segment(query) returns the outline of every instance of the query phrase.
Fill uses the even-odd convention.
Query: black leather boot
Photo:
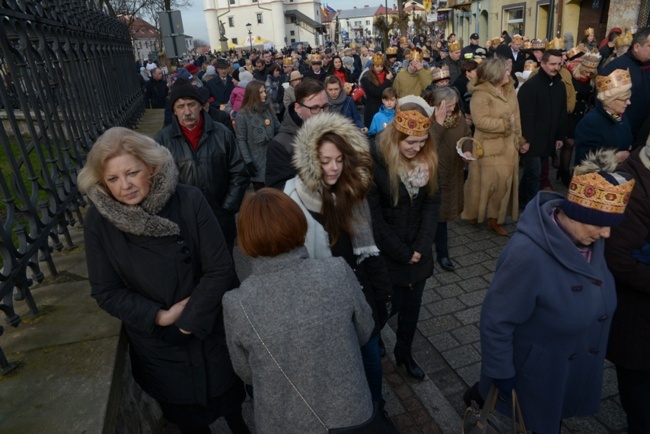
[[[424,378],[425,374],[414,359],[410,353],[402,353],[395,351],[394,353],[396,361],[397,366],[400,367],[403,365],[405,370],[409,376],[420,380]]]

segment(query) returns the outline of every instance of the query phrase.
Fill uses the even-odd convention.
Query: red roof
[[[374,15],[376,16],[379,15],[386,15],[386,10],[385,6],[381,5],[380,5]],[[396,15],[399,13],[398,12],[390,8],[388,8],[387,11],[389,15]]]
[[[157,28],[140,18],[136,16],[128,29],[133,39],[144,38],[159,38],[159,32]],[[118,18],[128,25],[131,17],[122,15]]]

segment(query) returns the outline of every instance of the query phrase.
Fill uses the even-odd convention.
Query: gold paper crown
[[[350,50],[351,49],[355,49],[357,48],[357,44],[355,42],[351,42],[349,45]]]
[[[416,110],[403,111],[398,109],[396,112],[393,122],[394,127],[399,131],[410,136],[423,136],[428,135],[431,122],[429,118],[423,115]]]
[[[615,40],[615,48],[618,49],[619,47],[626,46],[630,47],[633,39],[633,35],[632,33],[629,29],[625,34],[619,35]]]
[[[447,66],[446,65],[441,68],[439,68],[435,67],[431,69],[432,77],[432,81],[435,82],[446,79],[450,79],[450,72]]]
[[[595,35],[594,29],[590,27],[585,31],[585,36],[594,35]]]
[[[449,52],[461,50],[461,42],[459,41],[455,41],[455,42],[448,44],[448,48]]]
[[[546,49],[549,50],[564,50],[565,46],[565,42],[563,38],[557,38],[557,37],[547,43]]]
[[[602,58],[600,54],[598,53],[589,52],[580,58],[580,62],[584,67],[592,69],[596,69],[598,66]]]
[[[579,44],[568,51],[567,55],[569,59],[572,59],[581,54],[586,52],[587,51],[586,46],[582,43]]]
[[[407,43],[408,43],[408,39],[405,37],[401,37],[399,40],[400,44]]]
[[[373,43],[371,43],[368,47],[369,50],[374,50],[376,49],[376,45]]]
[[[383,65],[385,62],[385,58],[383,55],[379,54],[376,54],[372,56],[371,63],[374,65]]]
[[[491,45],[499,45],[501,43],[501,39],[500,37],[496,37],[491,39]]]
[[[529,41],[525,41],[523,44],[523,49],[528,50],[534,49],[533,48],[533,42]]]
[[[310,58],[310,60],[312,63],[315,62],[322,62],[322,58],[320,54],[312,54]]]
[[[411,51],[410,56],[410,60],[414,61],[418,61],[418,62],[422,61],[422,50],[419,48],[415,48]]]
[[[516,40],[522,41],[523,39],[522,35],[516,34],[512,36],[512,39],[513,41]]]
[[[632,82],[631,77],[629,70],[616,69],[611,73],[607,76],[600,75],[596,77],[596,84],[597,92],[603,92],[614,89],[624,86],[631,86]]]
[[[386,54],[389,55],[397,55],[398,50],[397,47],[388,47],[386,50]]]
[[[629,200],[635,181],[631,180],[619,185],[613,185],[599,173],[593,172],[580,175],[574,175],[570,184],[567,196],[568,201],[580,206],[589,210],[610,214],[620,215],[624,214],[626,206]]]
[[[285,57],[287,58],[284,58],[283,63],[284,66],[293,66],[293,58],[289,57]]]
[[[527,60],[524,64],[524,71],[532,71],[536,69],[537,67],[537,65],[535,61],[531,60]]]
[[[536,50],[545,50],[548,43],[548,42],[545,38],[544,40],[538,39],[533,39],[531,42],[531,49]]]
[[[275,54],[274,57],[276,59],[283,59],[283,54],[279,52]]]

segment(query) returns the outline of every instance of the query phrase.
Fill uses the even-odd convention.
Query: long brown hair
[[[335,245],[342,230],[353,237],[354,233],[352,223],[353,217],[353,208],[363,201],[371,183],[362,179],[362,176],[369,177],[372,173],[372,159],[369,153],[356,151],[341,135],[329,132],[323,135],[317,142],[318,150],[326,142],[332,142],[343,155],[343,169],[337,182],[333,186],[324,185],[322,191],[322,206],[321,210],[324,227],[331,237],[331,246]]]
[[[408,169],[408,163],[399,151],[399,143],[410,136],[396,129],[393,120],[378,136],[378,148],[382,158],[385,163],[389,176],[390,186],[390,192],[393,206],[397,205],[399,198],[399,185],[401,181],[400,173]],[[433,195],[437,187],[436,183],[438,162],[437,147],[433,139],[430,128],[429,130],[425,144],[420,150],[414,160],[425,163],[428,167],[429,171],[429,180],[427,185],[429,195]],[[415,103],[406,103],[398,108],[402,111],[416,110],[422,115],[427,116],[427,114],[421,106]]]
[[[240,111],[244,110],[261,114],[267,109],[272,113],[274,113],[273,104],[269,104],[270,100],[270,96],[267,93],[267,98],[266,103],[262,103],[260,96],[260,89],[265,87],[265,83],[258,80],[251,80],[246,87],[244,96]]]
[[[376,86],[380,86],[379,78],[374,70],[375,65],[371,63],[371,65],[367,73],[368,79],[372,84]],[[389,71],[386,60],[382,65],[384,69],[383,70],[386,74]]]

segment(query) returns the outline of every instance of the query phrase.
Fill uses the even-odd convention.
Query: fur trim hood
[[[320,192],[322,187],[322,171],[316,143],[327,133],[335,133],[346,140],[356,152],[363,153],[370,157],[369,144],[368,139],[350,119],[338,113],[326,112],[312,117],[305,122],[298,132],[294,140],[293,165],[296,169],[300,178],[308,190],[314,192]],[[352,169],[357,171],[364,184],[363,188],[368,188],[372,182],[372,173],[364,168],[358,167]]]

